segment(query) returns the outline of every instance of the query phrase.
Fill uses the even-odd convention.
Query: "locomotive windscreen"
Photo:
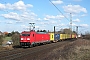
[[[22,36],[30,36],[30,34],[22,34]]]

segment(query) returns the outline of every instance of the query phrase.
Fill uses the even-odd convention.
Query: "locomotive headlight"
[[[23,38],[20,39],[23,40]]]
[[[30,38],[27,38],[27,40],[30,40]]]

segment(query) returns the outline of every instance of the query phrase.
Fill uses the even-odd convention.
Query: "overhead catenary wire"
[[[68,20],[69,20],[60,10],[59,8],[58,10],[58,8],[55,4],[50,1],[52,0],[49,0],[58,11]]]

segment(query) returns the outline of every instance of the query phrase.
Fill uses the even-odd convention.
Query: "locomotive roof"
[[[42,34],[47,34],[47,32],[37,32],[35,33]]]
[[[36,32],[37,34],[47,34],[48,32]],[[22,33],[29,33],[33,31],[23,31]],[[34,31],[35,32],[35,31]]]
[[[23,33],[30,33],[30,31],[22,31],[24,32],[20,32]]]

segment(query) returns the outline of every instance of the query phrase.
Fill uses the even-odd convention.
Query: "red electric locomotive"
[[[43,43],[50,42],[50,37],[48,33],[44,33],[36,32],[33,30],[29,31],[23,31],[21,34],[20,45],[26,47],[24,46],[28,46],[31,47],[36,45],[37,44]]]

